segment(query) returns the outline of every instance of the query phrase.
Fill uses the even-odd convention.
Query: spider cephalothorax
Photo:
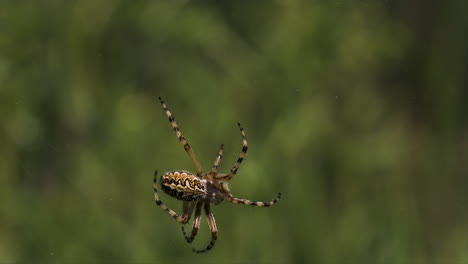
[[[196,157],[190,145],[180,131],[173,116],[161,98],[159,98],[173,129],[184,148],[195,164],[196,170],[196,174],[186,171],[173,171],[165,173],[161,177],[161,187],[164,192],[177,199],[183,201],[181,216],[167,206],[160,200],[157,189],[157,171],[155,171],[153,184],[155,201],[160,208],[166,211],[180,223],[187,224],[194,210],[195,213],[192,231],[189,237],[185,232],[183,225],[182,230],[187,242],[191,243],[194,239],[200,226],[201,211],[203,205],[207,217],[207,221],[211,231],[212,236],[211,241],[205,249],[199,250],[192,249],[194,252],[201,253],[208,251],[213,247],[217,239],[217,229],[215,220],[210,208],[210,203],[219,204],[225,199],[232,203],[239,204],[244,204],[262,207],[267,207],[273,205],[281,198],[281,194],[278,194],[277,198],[269,202],[262,202],[236,198],[232,195],[227,183],[237,172],[240,165],[245,157],[248,148],[246,135],[242,127],[238,124],[242,135],[243,145],[239,157],[231,170],[228,174],[220,174],[216,172],[223,155],[223,145],[221,145],[216,159],[210,172],[203,174],[201,166]]]

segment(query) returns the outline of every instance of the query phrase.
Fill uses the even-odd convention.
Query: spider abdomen
[[[161,178],[161,186],[164,192],[173,197],[180,200],[189,201],[193,201],[202,198],[206,197],[207,191],[206,184],[203,180],[189,172],[183,171],[172,171],[164,174]]]

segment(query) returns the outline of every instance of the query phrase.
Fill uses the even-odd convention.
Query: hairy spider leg
[[[216,177],[218,180],[227,181],[231,180],[233,176],[237,173],[238,170],[240,165],[245,158],[248,147],[247,138],[244,130],[241,126],[239,122],[238,125],[241,132],[243,142],[242,149],[236,162],[228,175],[219,175]]]
[[[246,199],[242,199],[234,197],[231,192],[227,184],[228,183],[223,182],[222,185],[221,185],[227,200],[232,203],[237,204],[243,204],[255,206],[260,207],[267,207],[271,206],[276,203],[280,198],[281,200],[281,193],[279,193],[277,197],[273,200],[268,202],[256,201]]]
[[[207,217],[207,221],[212,235],[211,241],[210,242],[206,248],[201,250],[197,250],[194,248],[191,250],[196,253],[203,253],[212,249],[216,243],[218,230],[216,224],[215,219],[211,211],[209,202],[205,202],[204,205],[205,212]]]
[[[198,202],[196,206],[194,220],[191,234],[189,237],[186,233],[184,227],[184,225],[182,225],[182,231],[185,238],[188,243],[191,243],[195,238],[200,227],[201,212],[202,208],[203,202]]]
[[[219,150],[217,157],[211,170],[208,174],[207,172],[207,178],[211,180],[215,180],[214,179],[217,174],[217,171],[221,160],[223,157],[223,152],[224,144],[221,144]]]
[[[183,201],[182,208],[182,218],[187,219],[187,223],[190,219],[192,214],[195,207],[196,203],[195,201]]]
[[[160,102],[162,105],[168,118],[171,125],[174,130],[179,141],[183,146],[185,150],[193,161],[195,165],[197,174],[197,176],[202,177],[202,168],[199,162],[190,145],[186,139],[182,134],[175,120],[175,118],[171,113],[164,101],[159,97]]]

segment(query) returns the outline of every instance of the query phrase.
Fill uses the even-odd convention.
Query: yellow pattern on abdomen
[[[171,171],[173,172],[168,172],[161,177],[161,186],[164,192],[171,196],[175,197],[176,199],[188,201],[192,201],[206,196],[207,192],[205,182],[195,175],[189,172],[183,171]]]

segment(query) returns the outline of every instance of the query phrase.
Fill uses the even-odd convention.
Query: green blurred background
[[[13,1],[1,0],[0,11],[0,263],[386,263],[468,263],[468,104],[468,29],[467,2],[460,1],[385,0],[335,1],[223,1],[151,0]],[[154,204],[152,185],[153,171],[194,170],[193,164],[179,144],[156,97],[164,97],[205,169],[211,167],[220,144],[225,143],[225,154],[220,170],[229,171],[241,148],[241,138],[236,123],[241,121],[249,139],[249,154],[230,186],[237,197],[267,201],[281,191],[284,199],[269,209],[223,203],[213,208],[219,230],[219,239],[213,251],[197,256],[181,235],[180,225]],[[205,218],[194,246],[202,249],[210,240]],[[181,203],[163,194],[162,200],[179,212]]]

